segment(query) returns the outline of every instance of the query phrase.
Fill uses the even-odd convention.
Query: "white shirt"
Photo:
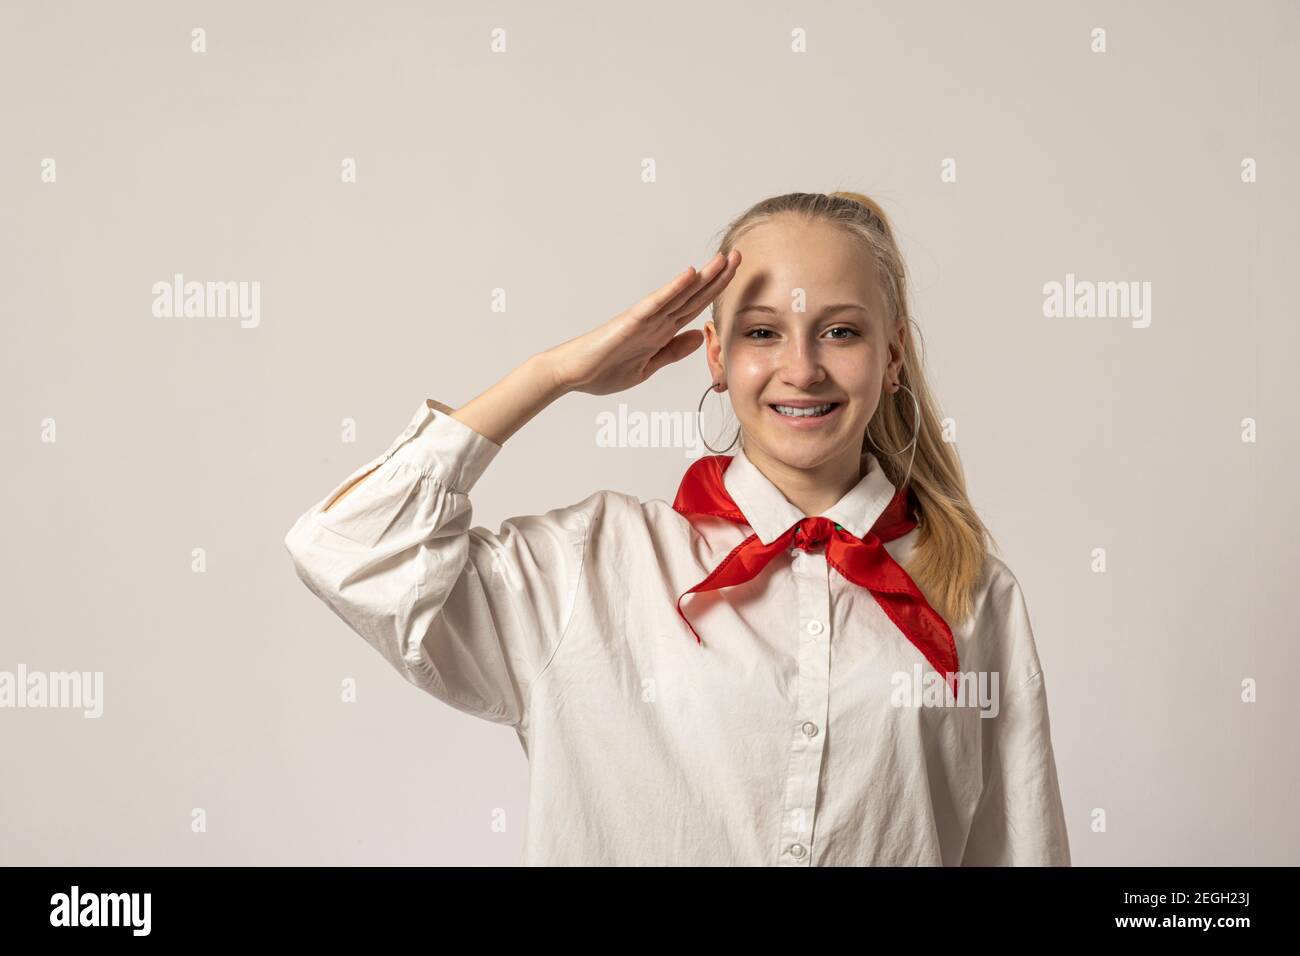
[[[767,544],[805,516],[738,449],[723,482],[750,525],[710,517],[688,520],[667,502],[601,490],[574,505],[505,521],[497,533],[472,525],[471,490],[502,447],[448,414],[453,409],[429,399],[385,452],[358,469],[298,518],[284,539],[302,581],[409,681],[458,710],[515,728],[531,767],[525,865],[1069,865],[1069,847],[1051,741],[1043,676],[1019,582],[1000,559],[988,554],[971,619],[953,630],[961,670],[999,678],[993,700],[965,699],[966,706],[900,706],[900,693],[942,685],[940,678],[865,590],[826,565],[824,550],[780,552],[752,582],[686,596],[680,605],[704,641],[700,644],[677,612],[676,602],[752,532]],[[865,476],[824,515],[861,538],[895,493],[873,455]],[[919,533],[914,530],[884,546],[902,563]],[[327,513],[323,508],[358,477],[378,468]]]

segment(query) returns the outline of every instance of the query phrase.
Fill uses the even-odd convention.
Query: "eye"
[[[860,337],[861,333],[857,330],[848,326],[838,326],[827,331],[830,332],[843,331],[851,334],[848,336],[842,336],[834,337],[842,340],[851,337]],[[760,333],[771,333],[772,330],[765,328],[755,328],[745,333],[743,337],[755,340],[767,340],[765,336],[758,338],[753,338]]]

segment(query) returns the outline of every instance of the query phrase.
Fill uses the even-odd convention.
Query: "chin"
[[[763,435],[763,449],[772,457],[793,468],[810,469],[818,466],[842,453],[844,445],[842,438],[832,435],[805,436],[773,435],[769,432]]]
[[[867,421],[860,424],[844,422],[834,429],[803,431],[776,426],[760,417],[762,427],[757,429],[746,428],[746,435],[755,436],[766,454],[792,468],[807,470],[815,468],[833,459],[842,458],[850,445],[860,455],[862,451]]]

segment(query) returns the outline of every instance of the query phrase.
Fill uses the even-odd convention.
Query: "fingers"
[[[725,289],[734,276],[740,263],[741,255],[738,250],[733,250],[723,262],[725,267],[714,277],[695,292],[688,295],[683,303],[674,307],[671,312],[675,323],[679,327],[694,318]],[[706,274],[701,273],[701,279]]]
[[[697,314],[722,291],[734,275],[740,261],[740,251],[734,250],[725,257],[719,252],[698,273],[693,267],[689,267],[664,286],[648,295],[628,311],[636,320],[647,319],[657,316],[674,316],[680,324]]]
[[[732,257],[739,257],[739,252],[735,252],[727,257],[719,253],[712,258],[698,274],[695,280],[691,285],[684,289],[665,306],[663,312],[665,316],[679,314],[691,300],[719,276],[730,266]]]
[[[661,312],[669,303],[678,298],[683,291],[689,290],[698,274],[692,265],[666,284],[648,295],[635,305],[630,311],[633,316],[639,319]]]
[[[696,328],[681,333],[671,340],[651,358],[647,364],[645,374],[647,378],[663,367],[684,358],[696,349],[705,339],[704,333]]]

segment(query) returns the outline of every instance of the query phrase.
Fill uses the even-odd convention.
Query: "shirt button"
[[[819,620],[810,620],[807,625],[806,628],[809,633],[815,635],[822,633],[824,626]]]
[[[403,434],[406,438],[412,436],[415,432],[414,426],[409,426],[404,430]]]
[[[801,844],[795,843],[790,848],[791,855],[797,859],[801,859],[804,855],[806,851],[805,847]]]
[[[805,721],[802,725],[802,729],[805,735],[811,738],[817,734],[818,730],[817,725],[811,721]]]

